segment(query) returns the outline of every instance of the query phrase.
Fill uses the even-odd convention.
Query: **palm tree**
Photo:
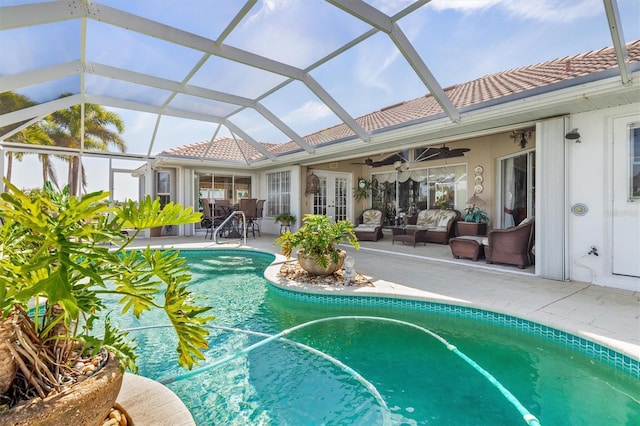
[[[84,104],[84,149],[105,151],[112,145],[122,152],[126,152],[127,147],[124,141],[120,136],[124,130],[124,122],[117,114],[106,110],[98,104]],[[82,140],[81,136],[81,105],[76,105],[69,108],[52,113],[46,120],[45,131],[57,146],[80,149]],[[71,156],[66,158],[69,163],[69,189],[71,194],[78,194],[78,173],[82,173],[82,188],[86,189],[86,178],[84,169],[78,156]],[[62,94],[60,98],[66,97],[71,94]],[[116,131],[111,131],[110,126],[114,127]]]
[[[12,135],[8,141],[12,142],[36,145],[54,145],[51,139],[43,129],[39,122],[22,130]],[[14,111],[35,105],[35,103],[26,96],[13,92],[0,93],[0,114]],[[58,187],[56,172],[47,154],[39,154],[39,159],[43,166],[43,184],[50,180]],[[7,154],[7,170],[6,177],[9,182],[11,181],[13,162],[14,156],[17,160],[21,161],[25,153],[8,151]],[[0,136],[8,133],[24,123],[15,123],[1,128],[0,129]]]

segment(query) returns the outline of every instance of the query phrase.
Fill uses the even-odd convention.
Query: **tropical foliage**
[[[0,216],[5,220],[0,231],[0,322],[10,318],[20,332],[10,350],[19,355],[18,363],[32,386],[25,393],[32,392],[42,397],[60,387],[58,380],[73,365],[75,357],[107,348],[118,356],[123,366],[135,371],[135,343],[106,321],[100,330],[94,330],[104,315],[104,298],[109,295],[118,297],[124,315],[128,312],[137,317],[151,310],[162,310],[172,325],[178,338],[177,348],[179,364],[190,368],[203,358],[202,350],[207,348],[207,331],[203,325],[212,318],[203,315],[211,308],[199,306],[187,287],[190,275],[179,253],[173,250],[124,250],[143,229],[172,224],[176,225],[200,222],[201,214],[171,203],[161,208],[159,201],[148,197],[138,205],[131,200],[122,206],[110,207],[106,202],[109,193],[100,191],[78,198],[69,194],[69,190],[55,191],[49,183],[38,195],[30,196],[5,181],[10,192],[0,195]],[[124,227],[136,229],[129,235],[123,232]]]
[[[342,243],[346,243],[351,245],[358,249],[360,248],[359,242],[355,234],[353,224],[348,220],[341,220],[334,223],[328,216],[322,215],[318,215],[306,214],[303,219],[303,225],[294,233],[286,231],[275,240],[274,244],[281,244],[281,252],[289,259],[292,255],[293,249],[297,247],[309,256],[313,256],[317,263],[325,268],[328,264],[330,259],[334,262],[338,262],[340,254],[338,245]]]
[[[464,218],[464,222],[468,222],[483,223],[481,222],[489,223],[490,221],[489,217],[486,211],[475,206],[466,209],[466,214]]]
[[[56,146],[67,148],[106,151],[111,145],[122,152],[126,152],[127,146],[120,136],[124,130],[124,122],[117,114],[106,110],[99,105],[86,103],[84,107],[84,121],[82,117],[83,110],[81,105],[75,105],[63,110],[57,111],[47,117],[43,125],[44,129]],[[82,177],[81,183],[84,189],[86,185],[86,175],[78,156],[67,156],[66,160],[69,164],[68,177],[71,194],[78,194],[78,176]],[[71,95],[69,94],[61,94],[60,99]],[[115,127],[116,131],[110,130]]]
[[[290,213],[280,213],[274,218],[275,222],[278,222],[282,224],[295,224],[297,219],[296,216]]]
[[[32,145],[52,146],[77,150],[84,149],[92,151],[105,151],[114,146],[119,152],[126,152],[127,147],[121,136],[124,130],[124,122],[117,114],[106,110],[99,105],[86,103],[83,110],[81,105],[76,105],[53,113],[38,122],[12,134],[6,140],[13,142]],[[68,180],[71,194],[77,194],[80,183],[85,189],[87,183],[84,169],[77,155],[56,155],[68,163]],[[0,113],[11,112],[36,104],[25,96],[11,92],[0,93]],[[58,188],[58,176],[49,154],[37,154],[42,165],[43,183],[50,181]],[[11,181],[11,172],[14,158],[21,160],[25,153],[8,151],[7,179]],[[8,134],[24,122],[19,124],[0,128],[0,135]],[[61,94],[60,99],[69,96],[69,94]]]

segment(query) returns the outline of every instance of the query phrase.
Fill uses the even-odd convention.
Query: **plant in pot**
[[[282,226],[290,226],[296,223],[297,218],[295,217],[297,216],[290,214],[292,213],[284,212],[286,213],[281,213],[276,216],[275,218],[275,222],[279,222]]]
[[[206,322],[214,317],[203,316],[210,308],[198,306],[196,298],[186,289],[190,276],[182,258],[173,250],[125,250],[142,229],[199,222],[201,214],[171,203],[161,208],[159,201],[148,197],[138,205],[132,201],[109,208],[106,192],[94,192],[79,198],[69,195],[67,188],[59,192],[46,185],[45,190],[26,194],[5,180],[8,191],[0,196],[0,216],[5,222],[0,228],[0,391],[6,410],[0,409],[0,424],[102,424],[118,394],[124,368],[136,371],[135,343],[109,322],[104,298],[118,296],[123,315],[128,312],[137,317],[148,310],[161,310],[166,314],[178,337],[178,364],[190,368],[204,357],[201,351],[207,348]],[[97,412],[76,408],[62,396],[76,400],[85,384],[103,380],[105,369],[116,385],[104,379],[104,387],[90,397],[90,404]],[[129,235],[122,230],[126,227],[137,230]],[[99,370],[89,365],[107,364]],[[38,420],[24,420],[34,414]]]
[[[332,221],[328,216],[308,214],[303,217],[303,225],[294,233],[288,231],[284,233],[275,240],[274,245],[281,244],[280,252],[290,259],[294,248],[298,248],[297,254],[298,262],[303,269],[313,275],[326,276],[341,268],[346,252],[337,246],[342,243],[347,243],[358,249],[360,248],[359,242],[355,234],[353,224],[348,220]]]
[[[458,236],[469,235],[477,236],[480,235],[485,235],[487,230],[487,225],[490,221],[488,214],[485,210],[473,205],[472,207],[468,207],[465,211],[464,222],[458,222],[457,224]]]
[[[372,182],[366,180],[359,177],[357,186],[353,188],[353,197],[358,201],[364,200],[369,198],[372,192]]]

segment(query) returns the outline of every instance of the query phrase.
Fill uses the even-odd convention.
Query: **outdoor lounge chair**
[[[534,238],[535,221],[532,217],[524,220],[517,226],[504,229],[496,229],[489,232],[484,249],[485,258],[487,263],[500,263],[516,265],[518,268],[523,269],[528,265],[532,264],[532,257],[531,250],[533,246]]]
[[[375,209],[367,209],[358,217],[357,226],[353,229],[359,241],[377,241],[383,237],[382,228],[384,218],[382,211]]]

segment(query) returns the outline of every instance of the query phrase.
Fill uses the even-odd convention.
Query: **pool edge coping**
[[[618,345],[614,344],[605,336],[595,333],[591,333],[560,323],[550,324],[521,312],[515,313],[511,311],[498,309],[494,307],[489,308],[472,302],[445,296],[430,296],[428,292],[399,284],[382,281],[376,282],[379,286],[373,285],[377,290],[372,292],[371,287],[355,286],[332,286],[320,284],[304,284],[289,280],[279,275],[279,269],[282,264],[294,261],[279,254],[269,253],[277,258],[264,270],[264,278],[274,287],[281,290],[308,295],[342,297],[362,297],[405,300],[440,305],[449,305],[469,310],[475,310],[495,314],[541,326],[553,331],[564,334],[571,338],[580,339],[564,346],[611,366],[635,378],[640,378],[640,354],[634,352],[625,346],[639,347],[627,342],[622,342]],[[597,345],[608,351],[629,359],[635,367],[623,368],[615,362],[597,357],[582,348],[580,340],[593,345]],[[528,333],[550,341],[555,342],[542,334]],[[501,322],[500,325],[515,328]]]

